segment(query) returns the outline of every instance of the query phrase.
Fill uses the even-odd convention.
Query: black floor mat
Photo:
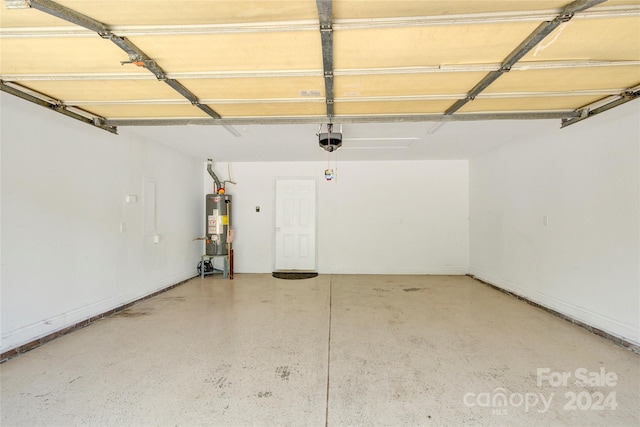
[[[295,280],[298,279],[306,279],[315,277],[319,274],[315,272],[273,272],[272,274],[275,278]]]

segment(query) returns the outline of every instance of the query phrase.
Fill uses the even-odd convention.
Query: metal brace
[[[574,14],[575,13],[565,13],[560,15],[553,19],[557,22],[563,22],[561,23],[567,22],[573,18]]]

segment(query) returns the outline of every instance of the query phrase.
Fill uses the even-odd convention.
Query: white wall
[[[507,144],[470,161],[470,272],[482,279],[613,334],[640,343],[640,104],[635,101],[561,130],[550,129],[522,140]],[[548,226],[543,225],[543,216],[548,218]]]
[[[201,232],[203,201],[201,194],[201,163],[169,149],[128,136],[124,128],[118,136],[65,117],[14,97],[2,94],[1,137],[1,255],[1,352],[6,351],[193,276],[201,251],[200,245],[190,241]],[[144,180],[155,179],[157,232],[161,240],[155,245],[152,237],[143,234]],[[137,203],[125,204],[125,197],[130,194],[138,196]],[[124,232],[119,229],[122,223],[126,228]]]
[[[237,185],[227,187],[228,193],[233,195],[233,225],[236,235],[234,243],[235,271],[245,273],[272,272],[274,263],[274,190],[276,177],[314,177],[318,179],[318,272],[328,274],[466,274],[468,266],[468,161],[404,161],[400,162],[338,162],[337,179],[328,183],[324,178],[327,162],[251,162],[230,164],[231,174]],[[220,180],[227,179],[227,163],[214,163],[214,169]],[[211,179],[205,172],[205,192],[211,192]],[[255,206],[261,206],[261,213],[256,213]]]

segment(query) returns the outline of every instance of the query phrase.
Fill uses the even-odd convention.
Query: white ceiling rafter
[[[431,114],[379,114],[364,116],[336,116],[332,119],[334,124],[359,124],[437,122],[455,122],[517,120],[521,121],[536,120],[565,119],[578,117],[579,113],[573,110],[551,110],[545,111],[533,110],[519,112],[503,111],[484,113],[459,113],[455,115]],[[114,126],[178,126],[189,125],[208,126],[221,124],[234,125],[276,125],[317,124],[323,122],[327,117],[323,115],[298,116],[238,116],[216,120],[203,117],[167,117],[151,119],[147,117],[112,117],[104,121],[106,124]]]
[[[478,95],[477,99],[502,99],[526,97],[550,97],[573,96],[615,96],[624,91],[624,88],[580,91],[554,92],[520,92],[498,93],[485,93]],[[74,106],[119,105],[190,105],[190,101],[183,99],[132,99],[128,100],[64,100],[65,105]],[[442,94],[436,95],[432,94],[400,96],[360,97],[339,97],[334,100],[337,102],[349,102],[418,101],[441,100],[452,100],[465,98],[466,93],[459,94]],[[297,98],[251,98],[229,99],[201,98],[200,102],[207,104],[244,104],[267,103],[313,103],[324,102],[324,98],[310,97],[301,97]]]
[[[557,10],[502,12],[460,14],[440,16],[397,17],[381,18],[333,19],[333,29],[339,30],[416,27],[423,27],[445,25],[463,25],[526,22],[537,22],[552,19],[558,14]],[[162,25],[115,25],[107,27],[112,33],[122,37],[141,36],[234,34],[250,33],[306,31],[318,31],[318,22],[313,20],[295,20],[293,21],[274,21],[222,24]],[[38,27],[0,28],[0,38],[43,37],[84,37],[96,35],[92,31],[74,26],[59,26],[57,27]],[[574,19],[598,19],[618,17],[640,16],[640,5],[627,5],[623,6],[603,7],[596,10],[586,10]]]
[[[66,100],[65,103],[69,105],[83,106],[100,105],[190,105],[189,100],[179,99],[134,99],[132,100]],[[251,104],[260,102],[271,103],[312,103],[325,102],[324,98],[308,97],[300,97],[298,98],[252,98],[230,99],[211,99],[203,98],[199,101],[206,104],[218,104],[222,105],[231,104]]]
[[[334,69],[334,76],[385,75],[478,72],[494,71],[500,69],[500,64],[495,63],[487,64],[446,64],[435,66],[393,67],[377,68],[341,69]],[[261,70],[193,72],[166,72],[167,77],[180,80],[195,79],[267,78],[276,77],[320,77],[324,75],[320,68],[316,70]],[[5,81],[74,81],[93,80],[97,81],[120,80],[157,80],[153,75],[142,73],[75,73],[53,74],[6,74],[1,77]],[[640,66],[640,60],[575,60],[571,61],[529,61],[519,62],[511,68],[512,71],[543,70],[606,67],[635,67]]]

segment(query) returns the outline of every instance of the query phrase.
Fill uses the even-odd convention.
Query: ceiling
[[[129,127],[119,129],[121,136],[132,135],[167,145],[179,151],[200,159],[213,158],[218,161],[333,161],[444,160],[469,159],[505,143],[523,138],[530,134],[542,135],[546,132],[558,131],[559,125],[557,120],[528,120],[524,121],[482,121],[447,123],[431,123],[427,122],[395,123],[344,124],[342,129],[344,137],[342,148],[330,154],[319,147],[317,137],[318,125],[307,124],[287,125],[239,125],[234,127],[242,137],[232,137],[223,127],[213,126]]]
[[[0,12],[0,75],[2,90],[111,132],[133,134],[170,145],[197,157],[215,157],[222,160],[319,160],[327,155],[318,148],[316,135],[320,124],[334,123],[334,132],[342,127],[344,142],[339,154],[343,159],[380,159],[467,158],[518,137],[545,129],[570,125],[640,96],[640,0],[532,0],[386,1],[364,0],[185,0],[181,1],[143,0],[5,0]]]

